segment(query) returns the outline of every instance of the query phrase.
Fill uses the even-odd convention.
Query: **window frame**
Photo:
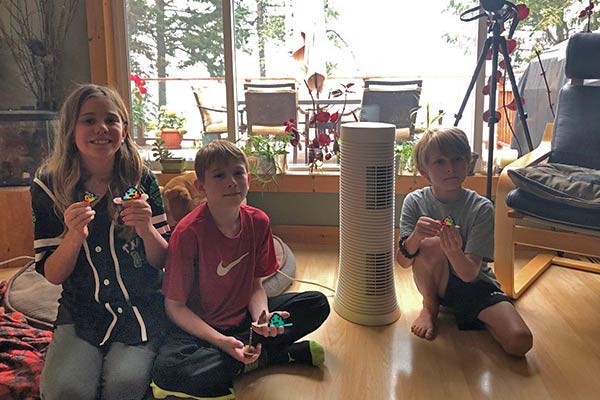
[[[130,105],[130,90],[126,17],[126,0],[112,0],[108,1],[86,0],[86,9],[91,82],[114,87],[123,98],[126,104]],[[234,7],[233,0],[222,0],[223,18],[226,97],[227,110],[235,110],[227,113],[228,129],[228,139],[234,142],[237,138],[238,125],[237,102],[234,36]],[[475,114],[473,124],[473,151],[482,154],[484,97],[481,91],[485,83],[486,70],[485,66],[481,70],[474,87],[474,110]],[[483,18],[478,20],[477,51],[478,58],[481,52],[487,36],[487,27]]]

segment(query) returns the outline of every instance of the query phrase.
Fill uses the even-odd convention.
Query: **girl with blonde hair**
[[[157,180],[144,165],[128,130],[128,112],[120,96],[113,89],[89,83],[76,88],[63,104],[54,142],[54,150],[37,173],[31,188],[35,234],[36,270],[50,282],[63,287],[53,338],[48,350],[40,386],[42,399],[142,399],[148,390],[150,372],[165,319],[162,296],[160,292],[161,272],[166,255],[169,231]]]

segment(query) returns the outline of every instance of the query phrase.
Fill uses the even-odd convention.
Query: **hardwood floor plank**
[[[381,327],[366,327],[344,320],[332,309],[331,315],[321,328],[308,337],[320,342],[326,348],[326,360],[322,368],[287,366],[270,368],[240,377],[235,383],[237,398],[242,400],[301,399],[493,399],[595,399],[600,391],[600,380],[596,377],[600,362],[600,275],[552,265],[515,304],[534,334],[534,347],[525,358],[520,359],[505,354],[487,331],[458,331],[452,314],[441,312],[438,325],[438,337],[431,342],[420,339],[410,333],[410,326],[420,311],[421,299],[412,279],[412,271],[395,266],[395,284],[401,316],[394,324]],[[338,246],[288,242],[297,260],[297,279],[318,282],[334,289],[338,272]],[[333,303],[333,293],[313,285],[295,282],[290,290],[321,290]]]
[[[551,266],[515,304],[534,335],[534,346],[524,359],[507,356],[487,331],[458,331],[452,314],[441,312],[438,324],[438,337],[431,342],[420,339],[410,333],[410,326],[421,309],[421,298],[413,282],[412,271],[395,266],[395,285],[401,316],[395,323],[380,327],[366,327],[344,320],[334,310],[321,328],[307,337],[322,344],[326,351],[325,364],[320,368],[301,366],[278,366],[240,376],[234,383],[238,400],[272,400],[329,399],[333,400],[392,399],[535,399],[596,399],[600,390],[600,381],[597,377],[600,363],[600,275],[556,266]],[[290,290],[318,290],[327,295],[331,305],[334,298],[334,292],[307,282],[315,282],[334,289],[337,282],[339,258],[337,244],[288,242],[297,261],[297,278],[306,282],[294,282]],[[17,269],[0,269],[0,279],[8,279]]]

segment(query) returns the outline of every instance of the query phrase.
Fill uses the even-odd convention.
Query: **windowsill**
[[[276,180],[277,184],[271,183],[264,185],[260,182],[256,181],[251,181],[250,192],[311,193],[339,193],[339,171],[331,171],[319,172],[311,174],[307,171],[289,171],[285,174],[276,175]],[[420,175],[414,176],[400,175],[396,177],[395,194],[406,194],[418,189],[429,185],[427,179]],[[467,177],[464,183],[464,187],[473,190],[482,195],[486,195],[486,188],[487,180],[485,175],[477,174],[476,175]],[[164,185],[171,179],[181,174],[164,174],[159,171],[155,171],[160,184]],[[492,177],[492,196],[495,196],[498,176]],[[187,171],[184,173],[190,173],[194,171]]]

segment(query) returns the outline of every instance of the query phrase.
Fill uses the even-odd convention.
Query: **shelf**
[[[339,193],[339,172],[329,172],[310,174],[306,172],[288,172],[288,173],[275,176],[278,184],[272,183],[265,185],[257,181],[251,182],[250,192],[256,192],[306,193]],[[403,176],[396,176],[396,181],[395,190],[396,194],[407,194],[415,190],[429,185],[427,179],[421,176]],[[467,177],[464,184],[466,188],[474,190],[481,195],[485,195],[486,191],[486,175],[476,175]],[[155,172],[161,185],[165,184],[171,179],[180,174],[163,174],[159,172]],[[495,196],[498,176],[492,177],[492,196]],[[185,173],[193,173],[193,171],[188,171]]]

